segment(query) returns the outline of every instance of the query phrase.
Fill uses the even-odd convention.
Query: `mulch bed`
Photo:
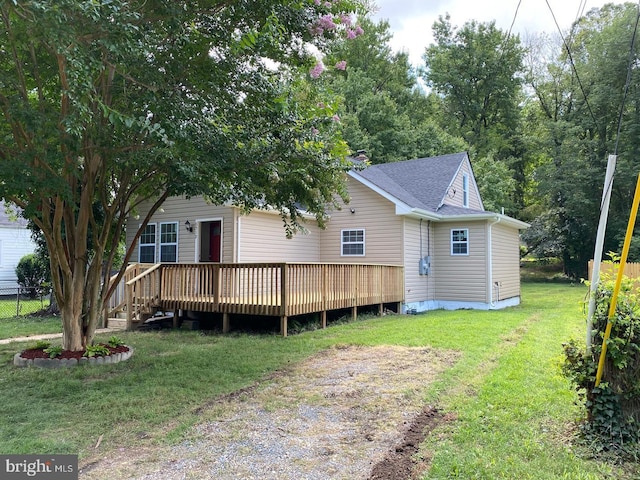
[[[20,355],[22,359],[50,358],[49,354],[44,352],[44,348],[35,348],[33,349],[27,349],[22,351]],[[75,351],[63,350],[61,354],[54,358],[63,359],[73,359],[71,358],[79,359],[83,357],[85,350],[79,351]],[[112,347],[106,344],[99,344],[106,347],[110,351],[110,355],[127,352],[129,351],[129,347],[125,346]]]

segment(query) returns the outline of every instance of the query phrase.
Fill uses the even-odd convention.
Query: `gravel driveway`
[[[111,452],[81,469],[80,479],[112,478],[149,480],[194,479],[290,480],[368,479],[375,464],[383,459],[402,438],[414,418],[424,410],[424,393],[436,376],[456,361],[458,354],[425,348],[381,347],[359,347],[352,346],[326,350],[250,389],[215,401],[202,409],[204,422],[194,427],[183,443],[170,446],[147,447],[141,450]]]

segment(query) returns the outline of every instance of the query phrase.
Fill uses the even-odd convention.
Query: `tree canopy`
[[[346,146],[340,137],[335,104],[326,101],[320,84],[316,85],[309,73],[316,61],[313,51],[324,51],[329,43],[352,37],[351,12],[362,6],[356,1],[305,2],[289,1],[146,1],[19,0],[1,3],[0,60],[0,197],[19,205],[44,234],[51,260],[52,281],[64,323],[64,348],[79,350],[91,342],[109,284],[106,280],[126,218],[146,198],[155,202],[141,228],[169,195],[204,195],[216,202],[230,201],[247,208],[264,205],[279,209],[294,229],[300,203],[322,220],[326,204],[332,202],[336,192],[343,193],[342,174],[349,166]]]

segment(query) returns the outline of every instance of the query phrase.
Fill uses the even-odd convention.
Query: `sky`
[[[431,27],[440,15],[450,14],[452,26],[461,26],[466,22],[473,19],[480,22],[496,21],[496,26],[507,33],[515,17],[512,33],[520,34],[522,40],[527,34],[545,32],[550,34],[558,32],[546,0],[374,0],[380,10],[373,16],[375,20],[388,19],[394,36],[390,44],[395,51],[408,51],[411,64],[418,65],[422,63],[421,57],[426,47],[433,42]],[[597,8],[607,3],[626,3],[622,0],[547,0],[560,27],[566,32],[580,11],[586,12],[593,8]]]

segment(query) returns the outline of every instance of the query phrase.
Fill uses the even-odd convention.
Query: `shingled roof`
[[[462,164],[468,157],[466,152],[390,163],[371,166],[356,173],[363,178],[409,206],[413,208],[417,208],[435,213],[442,202],[452,181]],[[471,213],[467,208],[465,213]]]

